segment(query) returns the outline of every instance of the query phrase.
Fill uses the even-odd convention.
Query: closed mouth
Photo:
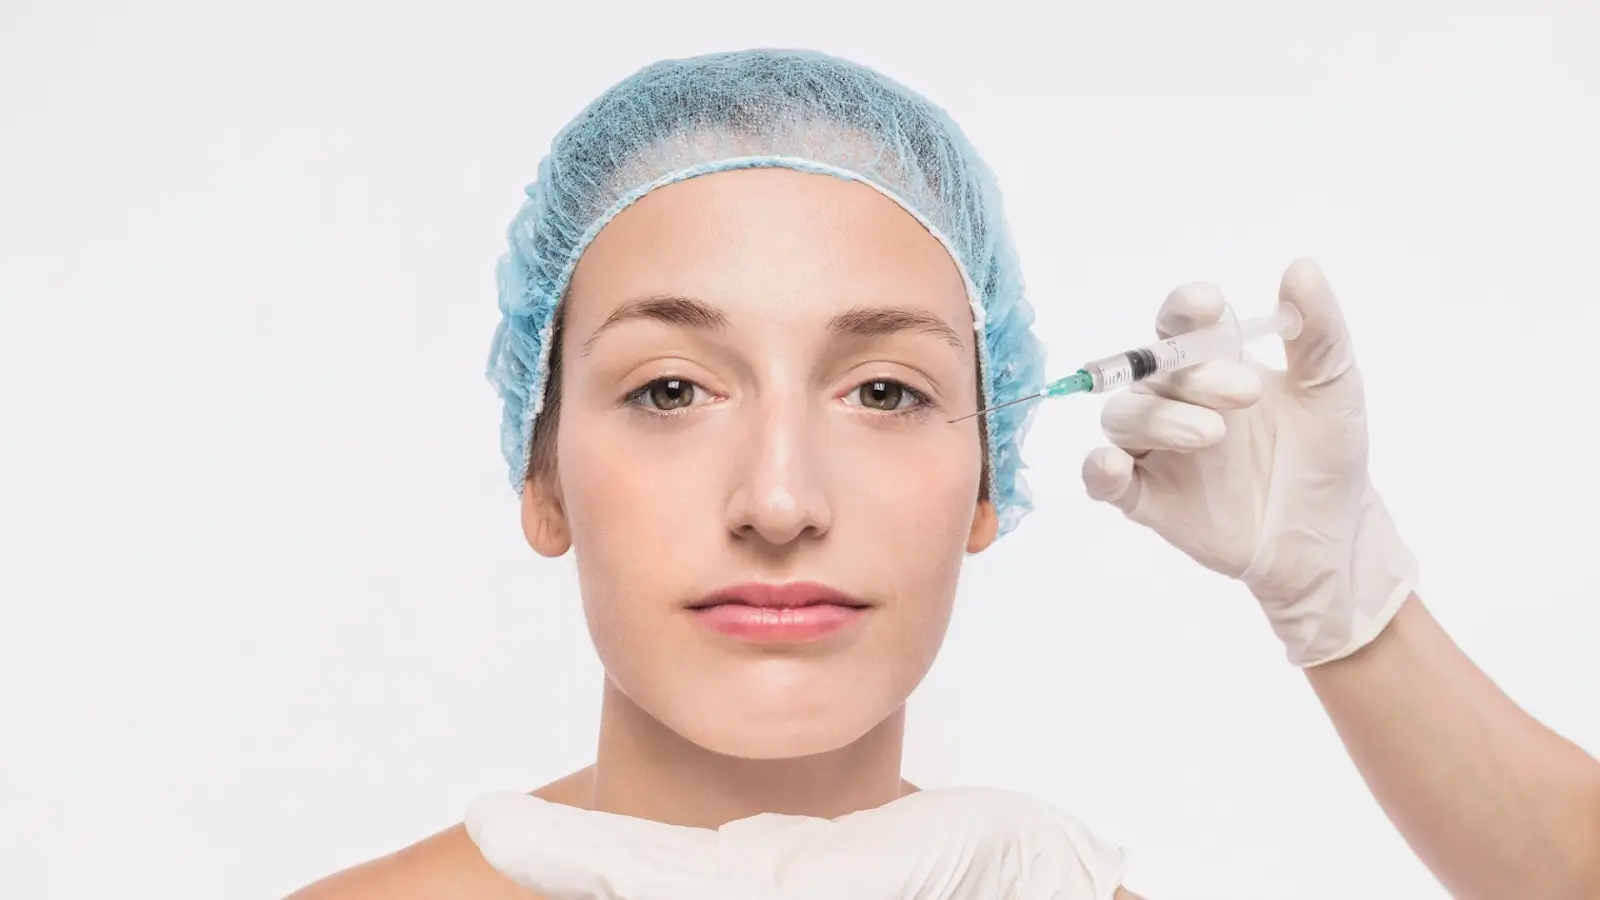
[[[687,609],[700,610],[729,605],[738,605],[761,609],[783,610],[822,606],[831,606],[852,609],[866,609],[873,605],[830,587],[815,583],[797,582],[782,584],[767,584],[755,583],[740,585],[720,590],[688,605]]]

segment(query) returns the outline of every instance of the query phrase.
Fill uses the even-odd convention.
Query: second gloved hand
[[[1280,299],[1297,307],[1304,321],[1299,337],[1286,343],[1286,373],[1251,362],[1216,361],[1147,379],[1106,402],[1101,423],[1115,446],[1094,451],[1085,462],[1083,476],[1090,496],[1113,504],[1207,567],[1243,582],[1256,595],[1294,664],[1311,666],[1345,657],[1376,638],[1416,587],[1417,566],[1367,477],[1368,441],[1363,386],[1341,311],[1320,268],[1303,259],[1290,267],[1282,279]],[[1210,325],[1224,314],[1223,295],[1211,285],[1193,284],[1175,290],[1161,307],[1156,326],[1162,337]]]
[[[1071,816],[1019,794],[991,789],[949,788],[915,793],[878,808],[833,819],[767,814],[731,822],[717,830],[675,826],[619,815],[575,809],[516,793],[491,793],[472,803],[465,828],[488,862],[501,873],[547,900],[990,900],[1112,900],[1120,883],[1122,854],[1100,842]]]

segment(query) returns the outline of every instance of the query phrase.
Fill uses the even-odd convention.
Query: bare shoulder
[[[462,826],[458,824],[390,855],[369,861],[332,875],[291,895],[287,900],[540,900],[537,895],[513,882],[488,865]]]
[[[1122,888],[1119,887],[1114,895],[1113,900],[1141,900],[1143,899]]]
[[[466,832],[464,825],[458,824],[394,853],[353,867],[327,877],[291,895],[287,900],[541,900],[538,895],[505,877],[489,865]],[[567,805],[582,806],[592,772],[586,768],[533,792],[536,797]]]

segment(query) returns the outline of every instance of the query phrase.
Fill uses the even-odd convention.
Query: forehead
[[[575,331],[595,327],[620,305],[644,297],[665,294],[695,297],[724,311],[734,326],[759,321],[797,327],[817,326],[843,311],[860,306],[892,306],[932,311],[971,343],[972,316],[961,272],[942,244],[908,212],[870,186],[832,176],[781,169],[746,169],[699,176],[652,191],[611,220],[588,247],[574,272],[567,301],[566,322]]]

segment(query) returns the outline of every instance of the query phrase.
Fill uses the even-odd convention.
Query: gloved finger
[[[1220,288],[1210,283],[1195,282],[1176,287],[1166,298],[1157,314],[1156,329],[1159,336],[1163,339],[1214,324],[1222,317],[1226,305]]]
[[[793,898],[849,898],[863,900],[952,900],[963,895],[950,893],[971,863],[971,845],[952,845],[948,837],[953,825],[926,814],[919,820],[904,814],[893,804],[831,820],[767,814],[728,824],[719,830],[725,840],[722,873],[732,875],[725,886],[749,885],[776,888],[775,892],[730,891],[722,895],[729,900],[747,900],[752,897]]]
[[[496,792],[479,797],[470,805],[464,820],[467,832],[489,864],[516,883],[549,900],[643,900],[688,896],[705,890],[715,831],[681,828],[629,817],[576,809],[515,792]]]
[[[1085,460],[1082,475],[1090,498],[1115,506],[1133,522],[1158,529],[1168,519],[1171,505],[1170,488],[1165,492],[1138,460],[1119,447],[1102,447],[1091,452]]]
[[[1214,360],[1193,367],[1151,376],[1133,386],[1135,390],[1186,403],[1217,410],[1230,410],[1247,408],[1259,400],[1262,387],[1260,375],[1253,366],[1231,360]]]
[[[1353,399],[1359,400],[1359,379],[1342,377],[1355,368],[1353,348],[1342,312],[1320,267],[1308,258],[1294,262],[1285,272],[1280,287],[1280,301],[1290,303],[1300,312],[1303,321],[1299,336],[1285,343],[1289,384],[1302,394],[1357,392]]]
[[[1129,514],[1139,503],[1141,488],[1136,462],[1126,451],[1114,446],[1096,448],[1086,457],[1082,469],[1082,476],[1086,490],[1091,499],[1110,504]]]
[[[860,864],[835,866],[845,878],[836,880],[834,889],[789,893],[794,898],[883,898],[887,900],[964,900],[968,898],[1109,898],[1121,882],[1124,855],[1067,813],[1015,792],[987,788],[953,787],[915,793],[886,807],[837,819],[852,850],[841,847],[841,857],[856,856]],[[869,889],[858,873],[871,873],[878,887],[892,884],[893,890]],[[876,873],[898,874],[892,882]]]
[[[1178,452],[1192,452],[1212,445],[1222,440],[1226,430],[1221,414],[1212,409],[1151,394],[1127,391],[1115,396],[1104,405],[1101,418],[1102,429],[1112,443],[1126,451],[1163,450]]]

